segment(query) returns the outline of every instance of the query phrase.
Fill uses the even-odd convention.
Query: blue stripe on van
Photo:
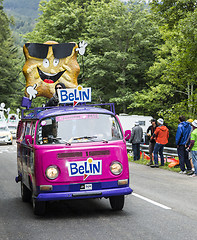
[[[65,185],[53,185],[53,189],[50,191],[40,191],[40,187],[38,185],[37,187],[37,191],[38,193],[45,192],[72,192],[81,191],[81,186],[85,184],[92,184],[92,190],[97,190],[113,188],[119,188],[127,186],[129,186],[129,184],[125,185],[118,185],[118,182],[116,181],[111,181],[109,182],[93,182],[95,183],[89,182],[84,182],[75,184]]]

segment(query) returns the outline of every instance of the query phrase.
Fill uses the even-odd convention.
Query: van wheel
[[[42,216],[45,214],[46,210],[46,202],[44,201],[36,201],[36,199],[34,198],[32,199],[33,205],[33,211],[35,215]]]
[[[22,201],[25,202],[30,202],[31,201],[32,193],[21,180],[21,193]]]
[[[124,206],[124,195],[120,195],[122,196],[114,196],[109,198],[110,203],[112,210],[117,211],[122,210]]]

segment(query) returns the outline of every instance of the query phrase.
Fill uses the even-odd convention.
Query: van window
[[[34,139],[35,129],[35,122],[33,122],[31,128],[31,132],[30,134],[32,137],[34,143]]]
[[[17,135],[17,139],[20,139],[22,142],[24,134],[25,130],[25,127],[26,123],[21,121],[20,121],[18,125]]]
[[[30,131],[30,124],[32,123],[28,122],[26,124],[25,130],[25,134],[22,136],[20,137],[23,137],[22,142],[25,143],[25,136],[28,135],[29,135]]]
[[[25,135],[29,135],[30,133],[30,127],[31,123],[29,122],[27,122],[25,133]]]
[[[139,121],[139,125],[144,126],[145,126],[145,121]]]
[[[37,136],[37,144],[43,144],[68,143],[89,142],[91,141],[96,142],[104,140],[108,141],[117,140],[123,139],[123,135],[120,128],[119,124],[117,120],[114,116],[106,114],[74,114],[70,115],[64,115],[51,117],[43,119],[39,122]]]

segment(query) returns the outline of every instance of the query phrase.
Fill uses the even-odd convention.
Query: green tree
[[[184,115],[188,118],[196,118],[196,102],[197,96],[196,87],[197,83],[196,78],[196,27],[196,1],[180,0],[175,1],[167,0],[159,1],[153,0],[151,3],[151,11],[153,18],[157,20],[160,32],[163,42],[156,52],[156,60],[153,65],[149,68],[148,75],[153,80],[148,83],[149,88],[136,92],[133,97],[134,101],[128,106],[132,109],[140,109],[146,113],[156,117],[160,116],[164,118],[165,122],[170,129],[171,145],[174,143],[174,137],[178,123],[178,118],[180,115]]]
[[[156,53],[157,58],[154,64],[149,68],[149,76],[153,77],[149,85],[149,89],[145,91],[137,92],[134,97],[135,101],[130,106],[131,108],[136,107],[142,108],[145,111],[151,113],[155,113],[156,116],[161,115],[165,117],[171,122],[172,118],[176,119],[178,114],[183,114],[189,117],[194,117],[195,109],[194,103],[196,98],[195,94],[196,78],[196,61],[194,53],[194,49],[196,49],[195,36],[195,13],[196,1],[181,0],[173,1],[159,1],[153,0],[151,3],[151,9],[156,19],[160,19],[159,23],[160,25],[160,31],[163,41],[163,43],[160,48]],[[167,114],[171,111],[171,115]]]
[[[1,21],[0,30],[0,57],[1,55],[0,62],[0,93],[1,99],[0,101],[5,103],[7,107],[12,107],[10,106],[18,107],[17,99],[18,99],[17,91],[18,89],[18,83],[17,81],[19,72],[18,63],[18,59],[17,50],[13,43],[9,26],[9,20],[3,9],[2,2],[1,0],[0,3],[0,23]]]
[[[66,0],[56,0],[46,1],[44,0],[40,2],[39,7],[40,14],[36,25],[33,31],[26,35],[26,40],[30,41],[34,41],[42,43],[49,40],[53,40],[59,42],[79,41],[80,37],[81,37],[82,33],[86,31],[85,27],[85,23],[87,20],[87,13],[86,13],[88,5],[90,5],[95,1],[89,0],[78,0],[74,1]],[[106,0],[103,2],[110,2],[110,0]]]
[[[127,107],[131,100],[133,93],[146,87],[147,79],[146,72],[154,61],[154,53],[159,37],[159,33],[157,27],[150,20],[150,16],[144,4],[139,1],[131,1],[126,5],[119,1],[110,1],[110,4],[103,1],[96,1],[87,7],[88,17],[86,25],[86,31],[83,35],[89,41],[88,54],[88,58],[86,62],[87,74],[84,82],[93,87],[94,99],[97,101],[107,101],[116,102],[119,106],[118,111],[128,112]]]
[[[28,41],[33,41],[42,43],[49,40],[53,40],[59,42],[65,42],[78,41],[84,27],[85,15],[85,8],[81,5],[81,1],[56,0],[52,1],[41,1],[39,10],[43,13],[39,16],[38,21],[33,31],[25,36]]]
[[[180,21],[178,20],[185,18],[187,14],[187,12],[193,12],[196,8],[196,0],[162,0],[164,1],[158,0],[150,0],[149,2],[151,9],[154,14],[155,20],[156,18],[158,22],[161,26],[165,25],[168,29],[173,29],[175,25]]]

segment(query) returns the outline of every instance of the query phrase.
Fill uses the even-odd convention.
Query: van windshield
[[[123,135],[118,122],[114,116],[106,114],[94,114],[78,114],[55,116],[43,119],[40,121],[37,132],[37,144],[70,144],[74,143],[87,142],[110,141],[123,139]]]

